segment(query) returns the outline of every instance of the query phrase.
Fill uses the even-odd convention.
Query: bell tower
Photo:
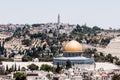
[[[60,24],[60,14],[58,14],[58,24]]]

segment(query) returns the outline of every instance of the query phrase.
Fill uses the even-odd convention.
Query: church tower
[[[58,14],[58,24],[60,24],[60,14]]]

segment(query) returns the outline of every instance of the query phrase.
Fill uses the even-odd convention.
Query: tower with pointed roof
[[[58,26],[60,23],[60,14],[58,14]]]

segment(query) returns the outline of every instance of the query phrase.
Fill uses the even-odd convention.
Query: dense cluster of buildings
[[[26,77],[27,80],[81,80],[85,79],[92,80],[112,80],[112,76],[115,74],[120,74],[120,67],[112,63],[104,62],[95,62],[94,58],[92,57],[87,57],[83,56],[84,52],[83,47],[84,46],[75,40],[72,40],[65,43],[65,46],[63,46],[63,54],[60,56],[54,57],[52,62],[40,62],[38,58],[33,59],[33,61],[27,62],[22,62],[22,57],[26,54],[20,55],[16,54],[20,52],[25,52],[25,50],[31,50],[31,48],[36,47],[43,46],[44,44],[48,45],[46,46],[46,50],[50,50],[49,47],[49,45],[45,41],[43,42],[39,39],[33,39],[31,43],[32,43],[31,46],[28,46],[22,45],[21,41],[25,38],[29,39],[29,36],[26,35],[25,37],[21,37],[20,39],[16,38],[12,38],[11,40],[4,43],[4,47],[6,50],[7,56],[8,58],[11,53],[15,53],[14,60],[13,62],[7,61],[9,62],[4,61],[0,62],[2,63],[0,67],[2,67],[2,69],[6,70],[8,65],[8,69],[9,69],[14,66],[16,66],[16,70],[20,69],[25,68],[25,71],[19,71],[25,73]],[[56,23],[52,23],[42,24],[38,27],[34,27],[30,25],[29,26],[29,30],[30,34],[44,33],[48,35],[49,37],[53,37],[53,33],[50,32],[54,32],[58,33],[58,27],[59,29],[59,33],[62,34],[66,33],[68,36],[72,30],[77,26],[73,25],[65,24],[60,23],[60,15],[58,15],[58,22]],[[12,30],[13,32],[15,31],[17,27],[24,27],[27,25],[20,25],[16,24],[16,25],[9,24],[7,25],[0,25],[0,30],[4,31],[8,30],[9,31],[8,33],[4,32],[1,32],[0,34],[0,38],[1,46],[3,42],[4,42],[5,38],[11,37],[13,35]],[[46,64],[50,65],[54,67],[57,67],[58,64],[63,67],[63,68],[60,73],[58,73],[56,74],[52,72],[48,72],[40,70],[35,71],[37,70],[32,71],[28,69],[28,65],[32,65],[30,64],[34,64],[38,66],[39,66],[39,70],[42,64]],[[14,78],[13,76],[16,71],[15,72],[11,72],[11,73],[4,76],[0,76],[0,80],[14,80]],[[71,67],[72,68],[67,69],[65,68],[68,60],[70,61]],[[116,48],[119,48],[119,46],[116,46]],[[114,43],[114,39],[113,42],[111,43]],[[119,41],[120,40],[116,41],[119,42]],[[115,46],[114,44],[113,46]]]
[[[6,69],[6,66],[9,65],[9,68],[14,65],[16,65],[17,69],[20,67],[20,68],[25,67],[26,69],[26,71],[24,73],[26,74],[27,80],[57,80],[55,79],[60,80],[82,80],[86,78],[90,80],[112,80],[112,76],[115,74],[120,74],[120,67],[114,64],[106,62],[95,62],[93,58],[87,58],[82,56],[83,52],[82,45],[78,42],[74,40],[70,41],[69,41],[64,48],[64,50],[63,57],[57,57],[53,59],[53,62],[39,62],[39,60],[37,59],[34,60],[34,62],[2,62],[2,66]],[[67,59],[68,60],[70,60],[72,65],[72,67],[68,69],[63,68],[61,72],[62,73],[56,74],[55,74],[52,72],[46,72],[39,70],[41,71],[29,71],[27,68],[28,65],[33,64],[34,64],[40,67],[43,64],[47,64],[52,66],[56,66],[58,62],[61,66],[64,66],[65,67]],[[13,73],[7,75],[8,80],[12,80],[13,78]],[[49,74],[49,79],[48,77]],[[2,77],[5,78],[7,77]]]
[[[12,54],[10,53],[14,53],[16,54],[20,52],[26,52],[24,51],[29,50],[34,47],[38,47],[42,44],[40,39],[33,39],[31,43],[31,46],[28,46],[22,45],[22,40],[27,39],[31,39],[29,38],[31,37],[26,34],[25,36],[20,36],[19,38],[13,37],[12,37],[14,34],[15,30],[19,28],[23,29],[27,28],[27,29],[31,35],[34,34],[43,33],[52,38],[55,32],[56,35],[58,33],[58,29],[59,29],[59,33],[61,34],[65,34],[64,33],[68,35],[69,35],[71,31],[75,28],[76,28],[76,25],[72,25],[65,23],[67,24],[61,23],[60,22],[60,14],[58,17],[58,21],[57,23],[53,23],[39,24],[35,24],[38,25],[37,27],[33,25],[23,24],[11,24],[3,25],[5,24],[0,25],[0,30],[3,32],[0,32],[0,41],[2,45],[3,41],[4,43],[3,47],[4,46],[7,57],[10,57],[8,56]],[[5,42],[4,41],[5,41],[6,38],[11,38],[11,39]]]

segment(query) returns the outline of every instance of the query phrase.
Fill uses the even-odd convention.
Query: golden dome
[[[80,43],[75,40],[71,40],[73,41],[68,42],[65,47],[64,50],[64,52],[83,52],[82,49],[82,47]]]

